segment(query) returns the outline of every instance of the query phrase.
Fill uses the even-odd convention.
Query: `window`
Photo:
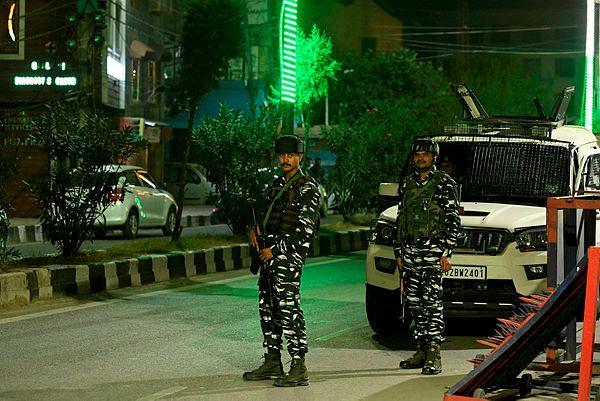
[[[141,69],[141,64],[140,59],[133,59],[132,63],[131,82],[132,85],[131,90],[131,95],[132,101],[136,101],[136,102],[140,100],[140,81],[139,76],[141,72],[140,67]]]
[[[140,183],[136,174],[134,171],[128,171],[126,174],[126,184],[129,185],[140,186]]]
[[[123,0],[113,0],[108,3],[108,35],[109,41],[108,45],[112,52],[115,59],[121,62],[121,56],[123,51],[124,33],[122,30],[125,24],[124,14],[125,15],[122,3]]]
[[[137,171],[137,175],[143,186],[146,187],[151,188],[156,190],[157,186],[152,179],[146,172],[142,171]]]

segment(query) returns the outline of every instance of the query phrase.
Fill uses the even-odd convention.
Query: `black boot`
[[[422,369],[422,374],[431,375],[436,375],[442,373],[442,366],[441,359],[440,344],[431,344],[427,350],[427,357],[424,365]]]
[[[417,347],[416,352],[412,356],[407,359],[401,361],[399,365],[400,369],[412,369],[423,368],[425,364],[427,355],[427,345],[424,343],[420,343]]]
[[[275,354],[265,353],[264,356],[265,362],[259,367],[249,372],[245,372],[243,375],[243,380],[253,381],[266,380],[278,378],[283,376],[283,366],[281,362],[281,354]]]
[[[275,380],[274,385],[280,387],[288,387],[305,386],[309,385],[309,380],[306,367],[304,358],[303,357],[299,358],[293,358],[291,364],[289,372],[283,377]]]

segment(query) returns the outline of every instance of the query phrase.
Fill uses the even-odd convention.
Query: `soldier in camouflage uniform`
[[[259,312],[264,340],[262,345],[266,348],[265,361],[259,368],[243,374],[244,380],[261,380],[276,378],[274,385],[285,387],[308,385],[308,376],[304,358],[308,350],[304,316],[300,304],[300,281],[303,267],[311,242],[315,235],[319,225],[319,193],[317,183],[309,176],[304,175],[300,168],[304,147],[303,140],[293,135],[286,135],[276,139],[275,148],[279,162],[284,174],[274,180],[268,197],[272,203],[264,219],[262,236],[255,228],[250,233],[250,242],[258,251],[262,265],[259,278]],[[282,334],[286,336],[288,352],[292,358],[290,371],[284,377],[281,360]],[[258,243],[264,246],[261,250]]]
[[[398,208],[398,241],[394,249],[397,264],[404,281],[404,288],[409,308],[415,322],[414,337],[418,345],[416,353],[409,358],[400,362],[400,368],[407,369],[422,368],[422,374],[440,374],[442,368],[441,361],[440,346],[443,341],[444,326],[442,296],[442,274],[452,269],[450,257],[460,229],[460,220],[458,212],[458,190],[455,181],[446,173],[435,168],[434,163],[439,153],[439,147],[433,140],[421,139],[414,142],[411,155],[415,171],[404,178],[399,191],[400,201]]]

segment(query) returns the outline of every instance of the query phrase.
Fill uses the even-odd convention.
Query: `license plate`
[[[451,270],[443,274],[443,278],[452,279],[460,279],[479,280],[483,280],[487,279],[487,266],[454,266]]]

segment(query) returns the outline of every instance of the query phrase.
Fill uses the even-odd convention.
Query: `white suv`
[[[555,104],[551,117],[521,118],[494,118],[487,115],[474,95],[463,83],[454,87],[470,119],[448,127],[441,134],[428,136],[440,145],[439,164],[445,162],[453,168],[451,174],[460,186],[462,230],[452,257],[453,269],[444,276],[443,299],[446,316],[497,316],[515,309],[521,295],[529,295],[547,288],[546,202],[548,197],[573,195],[580,189],[600,189],[600,151],[594,134],[582,127],[564,124],[564,115],[573,87],[565,89]],[[411,323],[409,315],[401,319],[399,281],[392,248],[396,233],[398,184],[380,184],[380,198],[392,202],[372,224],[366,264],[366,302],[367,316],[372,329],[379,333],[405,330]]]
[[[161,228],[164,235],[172,234],[175,224],[177,205],[172,195],[168,192],[159,188],[145,170],[140,167],[125,165],[108,165],[104,168],[114,175],[113,191],[110,197],[110,204],[99,218],[95,222],[96,237],[103,237],[108,229],[121,229],[125,237],[131,239],[136,237],[139,228]]]

